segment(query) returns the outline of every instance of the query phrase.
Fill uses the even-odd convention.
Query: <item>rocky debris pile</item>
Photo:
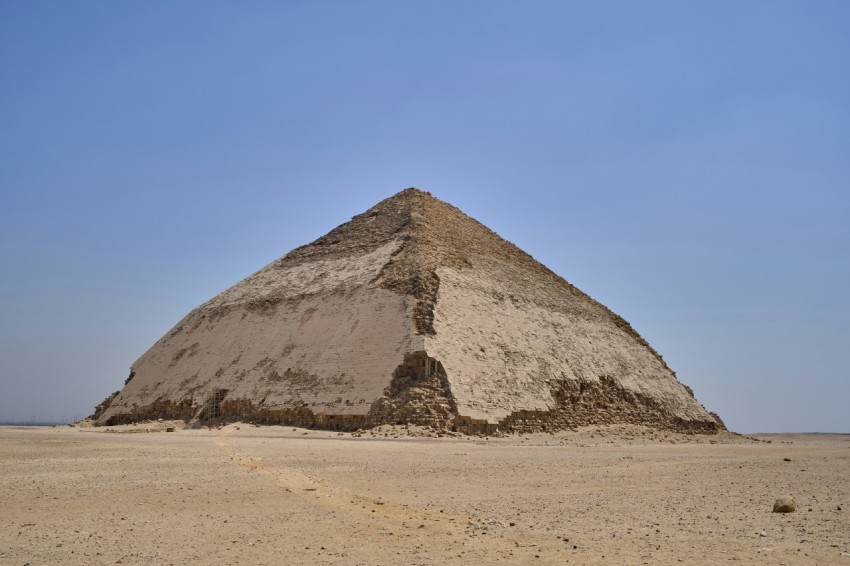
[[[360,429],[352,433],[352,436],[356,438],[426,438],[463,438],[467,435],[447,430],[433,427],[429,425],[424,426],[420,425],[381,425],[367,429]]]
[[[123,434],[153,433],[168,432],[175,432],[186,428],[186,423],[181,420],[172,420],[159,419],[155,420],[146,420],[130,424],[116,425],[105,427],[99,427],[93,430],[99,432]]]
[[[104,400],[95,407],[93,414],[87,417],[86,420],[97,421],[104,413],[109,407],[112,401],[119,395],[120,391],[116,391],[111,394],[107,396]]]

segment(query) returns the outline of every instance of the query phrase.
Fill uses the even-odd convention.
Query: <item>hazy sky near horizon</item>
[[[121,387],[132,363],[188,311],[298,245],[307,243],[401,189],[416,185],[477,219],[628,320],[656,348],[707,408],[720,414],[733,431],[850,431],[850,2],[715,1],[711,2],[407,2],[403,1],[245,2],[1,2],[0,18],[0,421],[84,417],[109,393]]]

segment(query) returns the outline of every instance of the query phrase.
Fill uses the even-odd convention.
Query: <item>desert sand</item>
[[[381,428],[361,435],[234,423],[219,429],[165,431],[167,421],[114,427],[0,427],[0,564],[483,564],[500,563],[563,564],[850,564],[850,435],[681,435],[632,426],[586,428],[573,432],[491,438],[459,436],[436,437],[426,429]],[[772,513],[773,502],[785,494],[797,499],[796,513]]]

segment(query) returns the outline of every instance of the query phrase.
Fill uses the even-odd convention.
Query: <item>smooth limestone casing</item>
[[[492,265],[485,266],[473,261],[474,269],[462,271],[448,268],[439,268],[440,286],[435,311],[435,336],[426,338],[426,348],[429,354],[443,363],[459,414],[494,423],[517,411],[550,411],[558,407],[551,393],[564,380],[598,383],[601,376],[611,377],[623,389],[654,399],[665,412],[687,421],[712,421],[712,417],[689,393],[657,356],[617,326],[600,310],[596,312],[585,303],[576,300],[574,312],[552,310],[522,299],[517,289],[515,273]]]
[[[192,407],[203,407],[214,389],[227,389],[229,399],[250,399],[268,409],[306,406],[312,411],[336,414],[365,414],[389,384],[393,371],[410,351],[424,350],[423,337],[415,335],[412,319],[413,301],[407,297],[369,285],[400,243],[391,242],[364,256],[305,262],[295,268],[280,270],[272,264],[191,312],[133,365],[134,376],[99,419],[103,424],[115,415],[132,413],[134,407],[145,407],[162,398],[177,403],[190,399]],[[248,306],[262,301],[270,290],[287,290],[282,300],[264,310]]]
[[[462,212],[418,190],[408,189],[382,202],[309,245],[298,248],[192,311],[133,365],[131,379],[98,419],[99,425],[161,417],[190,419],[217,403],[214,391],[226,392],[220,407],[224,418],[350,429],[391,420],[452,427],[470,432],[496,430],[541,430],[610,422],[631,422],[709,433],[724,426],[695,400],[653,349],[625,321]]]

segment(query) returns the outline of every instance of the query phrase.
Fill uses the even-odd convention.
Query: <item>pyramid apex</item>
[[[415,187],[409,187],[400,191],[391,197],[390,198],[396,197],[400,197],[418,195],[422,195],[432,197],[431,193],[420,189]]]

